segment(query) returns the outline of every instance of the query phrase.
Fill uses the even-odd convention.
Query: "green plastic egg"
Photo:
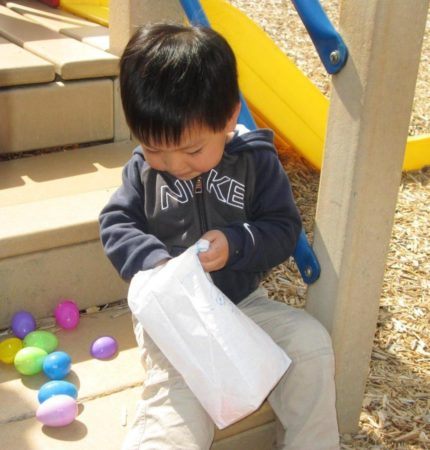
[[[55,334],[47,331],[41,330],[33,331],[26,335],[24,339],[24,347],[37,347],[45,350],[48,354],[54,351],[58,346],[58,340]]]
[[[0,361],[1,361],[7,364],[13,364],[15,356],[19,350],[23,349],[23,344],[20,338],[13,337],[3,340],[5,341],[0,342]]]
[[[40,348],[36,347],[23,347],[16,355],[14,361],[15,367],[17,371],[24,375],[34,375],[42,371],[44,358],[48,355],[46,351]]]

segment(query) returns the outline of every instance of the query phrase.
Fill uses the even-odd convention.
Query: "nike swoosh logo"
[[[255,239],[253,233],[252,233],[250,225],[248,223],[244,223],[243,225],[246,230],[251,236],[253,243],[254,247],[255,245]]]

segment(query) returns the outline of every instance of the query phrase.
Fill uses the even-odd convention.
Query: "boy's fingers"
[[[215,260],[214,261],[202,262],[202,266],[205,271],[207,272],[211,272],[217,270],[221,268],[219,261]]]
[[[201,238],[206,240],[210,242],[210,243],[214,242],[217,238],[218,236],[218,232],[213,230],[209,230],[211,231],[206,232]]]
[[[208,251],[199,253],[199,255],[198,255],[201,262],[208,262],[214,259],[216,253],[217,252],[210,248]]]

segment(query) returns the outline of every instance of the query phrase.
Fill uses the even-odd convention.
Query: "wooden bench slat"
[[[57,73],[64,79],[76,79],[107,76],[114,76],[118,74],[118,58],[115,56],[48,29],[28,19],[4,6],[0,6],[0,35],[51,62],[55,65]]]
[[[55,67],[47,61],[29,52],[15,44],[0,37],[0,87],[24,84],[40,83],[53,81],[55,77]]]
[[[109,50],[109,30],[108,28],[75,16],[61,9],[53,9],[42,3],[32,0],[21,0],[19,1],[10,1],[6,2],[6,6],[12,10],[37,23],[56,32],[63,34],[105,51]]]

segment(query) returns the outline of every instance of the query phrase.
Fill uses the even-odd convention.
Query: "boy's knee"
[[[303,321],[303,332],[307,337],[307,339],[315,345],[332,348],[332,343],[331,338],[328,332],[324,326],[315,318],[305,311],[303,310],[302,312],[304,316]]]
[[[306,359],[314,357],[333,354],[331,337],[323,325],[319,321],[303,310],[297,310],[295,320],[294,328],[291,334],[286,333],[286,338],[279,343],[293,359]]]

